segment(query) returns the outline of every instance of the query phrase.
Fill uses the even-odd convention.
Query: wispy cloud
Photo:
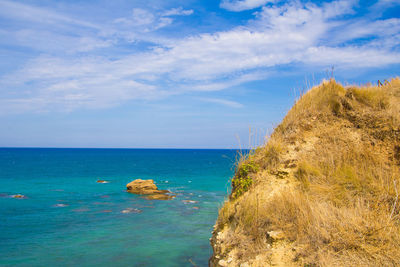
[[[223,0],[220,5],[221,8],[227,9],[227,10],[236,12],[253,9],[259,7],[263,6],[268,3],[271,2],[276,2],[273,0]]]
[[[83,20],[72,18],[68,16],[55,12],[45,8],[33,6],[6,0],[0,0],[0,15],[3,17],[15,19],[19,19],[32,22],[41,23],[51,23],[55,27],[59,25],[64,26],[68,24],[76,25],[81,27],[85,27],[99,29],[99,26],[88,22]]]
[[[246,82],[264,79],[278,67],[291,64],[318,68],[335,65],[345,68],[386,66],[400,63],[400,54],[397,48],[400,34],[399,19],[371,20],[367,17],[355,21],[351,16],[357,2],[340,0],[320,5],[291,1],[286,4],[264,6],[245,24],[229,30],[169,39],[162,38],[155,33],[159,29],[171,25],[175,20],[171,16],[190,15],[194,11],[177,8],[154,12],[146,9],[134,8],[130,16],[117,18],[100,26],[41,8],[20,4],[18,8],[32,10],[43,16],[39,23],[51,25],[56,20],[60,31],[54,32],[44,27],[34,27],[28,24],[22,27],[0,31],[1,42],[27,43],[32,40],[32,47],[45,52],[28,61],[17,71],[3,75],[0,84],[0,107],[0,111],[21,110],[24,103],[32,110],[72,110],[80,108],[102,108],[120,104],[132,100],[144,99],[149,100],[192,91],[211,91],[222,90]],[[130,45],[136,40],[152,40],[145,50],[126,50],[119,54],[95,53],[97,49],[118,49],[120,45]],[[0,6],[9,9],[0,12],[0,16],[27,21],[35,20],[30,16],[26,17],[16,13],[13,3],[0,0]],[[70,26],[83,25],[90,30],[77,28],[73,35],[69,34]],[[370,37],[360,42],[354,42],[363,37]],[[238,105],[226,101],[224,105]],[[253,1],[241,1],[250,5]],[[70,54],[59,53],[62,49]],[[46,43],[40,40],[51,40]]]
[[[235,101],[228,100],[224,99],[216,98],[199,98],[199,100],[212,103],[229,107],[234,108],[240,108],[245,107],[242,104]]]
[[[155,13],[145,9],[139,8],[134,8],[132,11],[132,16],[128,17],[119,18],[114,21],[115,23],[122,24],[131,28],[134,27],[136,31],[143,32],[147,32],[157,30],[161,28],[165,27],[173,23],[174,19],[170,16],[187,16],[193,14],[193,10],[185,10],[181,7],[177,8],[173,8],[162,12],[157,12]]]
[[[164,16],[185,16],[192,15],[194,12],[195,11],[191,9],[185,10],[181,7],[177,8],[173,8],[166,11],[161,14]]]
[[[382,12],[386,9],[388,8],[399,4],[399,1],[397,0],[379,0],[373,5],[369,8],[375,12]]]
[[[108,47],[112,45],[112,40],[105,38],[101,34],[105,27],[85,20],[74,18],[73,16],[62,14],[47,8],[40,7],[4,0],[0,0],[0,18],[5,18],[10,27],[6,28],[3,21],[3,29],[0,33],[0,40],[3,45],[22,47],[27,47],[35,51],[47,53],[66,53],[85,52],[100,48]]]

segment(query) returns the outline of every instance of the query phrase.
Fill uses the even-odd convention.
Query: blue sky
[[[156,0],[140,1],[130,0],[96,1],[70,0],[16,1],[0,0],[0,147],[123,147],[154,148],[235,148],[248,145],[250,127],[252,142],[260,141],[263,135],[276,126],[290,108],[299,92],[327,77],[327,70],[333,67],[336,79],[345,84],[363,84],[397,76],[400,72],[400,2],[396,0],[363,1],[349,0],[344,1],[214,0]]]

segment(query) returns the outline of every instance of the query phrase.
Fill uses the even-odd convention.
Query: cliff
[[[396,78],[378,87],[344,87],[333,80],[327,81],[311,89],[298,100],[264,145],[254,150],[244,159],[238,162],[235,175],[232,179],[232,192],[220,209],[211,240],[214,253],[210,260],[210,266],[400,266],[400,167],[400,79]]]

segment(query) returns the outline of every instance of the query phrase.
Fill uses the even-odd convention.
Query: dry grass
[[[235,190],[238,186],[233,185],[233,197],[220,210],[217,225],[228,226],[236,234],[226,241],[230,247],[235,247],[244,252],[240,255],[245,259],[254,258],[257,254],[268,253],[268,245],[274,245],[274,241],[268,238],[268,231],[283,231],[287,240],[297,255],[291,261],[300,266],[306,265],[325,266],[396,266],[400,264],[400,151],[400,79],[396,78],[383,87],[344,87],[332,80],[312,89],[302,96],[275,131],[266,145],[258,149],[246,160],[240,162],[235,177],[251,177],[252,185],[241,189],[240,194],[235,195]],[[295,167],[287,170],[287,161],[296,162]],[[287,177],[278,177],[278,172],[288,172]]]
[[[382,88],[370,87],[372,88],[349,88],[347,92],[353,94],[356,99],[360,102],[369,106],[381,109],[385,109],[388,105],[388,96],[386,91]]]

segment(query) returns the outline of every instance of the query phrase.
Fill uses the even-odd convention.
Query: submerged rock
[[[171,192],[167,190],[159,190],[152,179],[147,180],[137,179],[127,184],[127,191],[130,193],[138,194],[142,195],[146,195],[145,197],[146,199],[155,200],[167,200],[172,199],[176,196],[174,195],[170,195]]]
[[[135,208],[128,208],[124,210],[123,209],[121,213],[139,213],[143,212],[139,209]]]
[[[190,200],[182,200],[183,203],[188,204],[193,204],[198,203],[198,201]]]
[[[149,200],[169,200],[175,198],[175,195],[170,195],[163,193],[159,193],[161,194],[155,194],[147,195],[143,198],[145,198]]]

